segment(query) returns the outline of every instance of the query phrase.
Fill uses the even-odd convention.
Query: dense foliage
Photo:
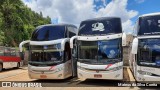
[[[24,4],[21,0],[0,0],[0,41],[1,45],[10,46],[18,46],[18,45],[21,41],[29,39],[31,36],[32,31],[38,26],[40,25],[47,24],[51,23],[51,21],[50,17],[43,17],[42,13],[40,11],[40,14],[33,11],[25,5]]]

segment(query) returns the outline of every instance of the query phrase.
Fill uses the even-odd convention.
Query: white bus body
[[[153,13],[151,14],[147,14],[140,16],[136,23],[135,30],[136,34],[134,38],[132,43],[130,55],[129,60],[129,64],[132,72],[136,80],[136,81],[140,82],[153,83],[160,83],[160,42],[160,13]]]
[[[70,46],[74,52],[72,52],[74,58],[71,59],[77,59],[77,72],[78,78],[87,79],[103,79],[122,80],[123,78],[123,68],[122,45],[125,46],[126,42],[126,35],[124,32],[122,35],[122,31],[116,31],[119,33],[115,33],[109,34],[105,32],[107,27],[107,23],[106,25],[105,22],[114,22],[113,21],[118,18],[99,18],[96,19],[83,21],[80,26],[78,36],[75,36],[70,39]],[[82,28],[88,28],[83,32],[86,33],[86,32],[88,33],[83,35],[81,34],[80,34]],[[99,54],[100,50],[106,54],[107,53],[112,53],[111,55],[109,54],[102,56],[102,54]],[[121,30],[121,23],[117,23],[120,24],[116,27],[120,27],[119,30]],[[91,33],[94,32],[98,32],[99,36],[98,34],[95,35]],[[76,50],[77,55],[76,56],[73,54]],[[117,58],[111,58],[113,53],[114,54],[113,56],[116,57]],[[90,31],[91,30],[87,27],[92,27],[92,31]],[[100,35],[99,33],[103,34],[107,34],[105,35]],[[116,53],[118,54],[115,56],[114,56]],[[110,19],[114,19],[112,20],[110,21]],[[119,17],[118,20],[120,20]],[[101,49],[104,48],[104,50]],[[73,44],[76,43],[78,44]],[[89,35],[88,34],[89,31]],[[123,36],[123,40],[122,38]],[[102,63],[101,61],[102,59]]]
[[[44,38],[51,38],[50,40],[31,40],[23,41],[19,46],[19,47],[22,52],[22,48],[23,44],[29,43],[30,48],[29,51],[30,52],[29,57],[30,57],[28,65],[28,69],[29,77],[32,79],[65,79],[69,77],[73,76],[72,67],[71,55],[71,51],[69,43],[70,39],[71,36],[76,35],[76,27],[72,25],[64,24],[60,24],[56,25],[49,25],[39,26],[41,27],[37,29],[40,29],[47,28],[47,29],[43,29],[45,30],[49,29],[53,31],[48,31],[49,32],[48,35],[50,34],[51,36],[44,36]],[[36,33],[39,31],[35,31],[32,36],[32,39],[35,38],[37,38],[36,39],[44,35],[43,34],[43,33],[39,33],[37,37],[35,33],[36,32]],[[53,38],[51,37],[55,35],[58,35],[58,34],[63,36],[57,37],[53,37]],[[60,27],[64,27],[63,29]],[[53,28],[49,28],[52,27],[55,27]],[[55,31],[54,29],[55,29],[57,30]],[[64,30],[64,31],[61,30],[65,29]],[[42,34],[43,35],[39,35],[40,34]],[[60,28],[62,29],[57,29]],[[62,31],[57,31],[60,30]],[[43,32],[46,33],[47,31],[46,32]],[[53,33],[54,35],[52,35]],[[34,36],[35,34],[35,37]],[[56,38],[58,39],[55,39]]]

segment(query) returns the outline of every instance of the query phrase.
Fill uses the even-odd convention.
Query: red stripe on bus
[[[56,66],[52,66],[48,69],[51,70]]]
[[[104,69],[108,69],[111,65],[112,67],[112,64],[108,64],[106,68]]]
[[[21,60],[21,58],[16,56],[0,56],[0,60],[2,60],[4,62],[20,62]]]

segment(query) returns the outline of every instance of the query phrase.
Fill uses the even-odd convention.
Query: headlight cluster
[[[138,73],[143,75],[147,75],[151,76],[152,74],[152,73],[140,70],[138,70]]]
[[[109,71],[115,71],[119,70],[123,68],[123,66],[117,66],[119,67],[115,67],[108,70]]]
[[[85,70],[90,70],[85,68],[84,68],[80,66],[77,66],[78,69]]]

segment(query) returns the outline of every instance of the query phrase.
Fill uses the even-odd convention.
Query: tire
[[[3,66],[1,62],[0,65],[0,73],[3,69]]]

